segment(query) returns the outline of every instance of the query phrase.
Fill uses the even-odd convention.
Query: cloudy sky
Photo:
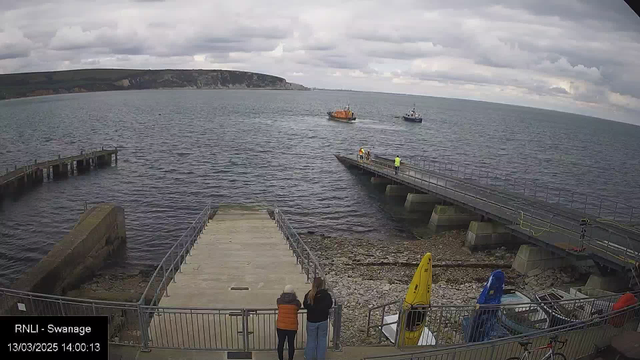
[[[103,67],[134,68],[217,68],[255,71],[278,75],[307,86],[418,94],[481,100],[562,110],[640,124],[640,18],[621,0],[521,0],[499,1],[469,0],[292,1],[276,0],[137,0],[55,1],[33,0],[0,0],[0,73]]]

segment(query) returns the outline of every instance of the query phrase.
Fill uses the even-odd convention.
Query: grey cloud
[[[532,15],[556,18],[578,23],[582,25],[589,25],[611,30],[640,32],[640,25],[637,15],[622,1],[582,0],[545,1],[535,0],[443,0],[427,1],[416,0],[412,2],[415,7],[428,10],[439,9],[437,10],[447,9],[477,13],[481,12],[493,6],[500,6],[524,11]]]
[[[12,59],[25,57],[29,55],[31,51],[28,47],[23,47],[19,45],[13,44],[4,44],[0,46],[0,60]]]
[[[564,95],[569,94],[569,92],[565,89],[561,87],[553,86],[548,89],[551,93],[554,93]]]
[[[24,37],[21,31],[13,29],[8,29],[0,32],[0,60],[19,58],[28,57],[35,46],[32,41]]]

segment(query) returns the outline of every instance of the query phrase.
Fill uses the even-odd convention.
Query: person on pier
[[[277,320],[277,335],[278,339],[277,352],[279,360],[283,360],[284,345],[286,340],[288,348],[288,359],[293,360],[295,352],[295,339],[298,327],[298,312],[301,307],[301,303],[299,301],[292,285],[286,285],[286,286],[283,292],[277,300],[278,313]]]

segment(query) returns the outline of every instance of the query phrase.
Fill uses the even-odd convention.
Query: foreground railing
[[[224,309],[147,307],[142,307],[144,318],[151,319],[147,324],[149,341],[148,348],[173,348],[199,350],[246,351],[276,350],[277,345],[277,309]],[[295,343],[297,349],[303,349],[307,341],[306,327],[307,323],[307,313],[303,308],[298,314],[299,329],[296,335]],[[329,326],[326,346],[336,350],[340,349],[339,339],[336,335],[337,329],[333,326]],[[333,317],[337,309],[331,311]]]
[[[379,344],[385,341],[389,344],[393,343],[397,347],[413,346],[417,345],[438,347],[485,341],[516,336],[522,333],[531,333],[541,331],[553,331],[554,328],[594,318],[611,312],[614,304],[623,294],[615,294],[592,298],[578,298],[566,300],[494,305],[427,306],[401,307],[402,301],[397,301],[370,308],[367,321],[367,336],[377,334]],[[426,330],[421,333],[411,331],[422,327]],[[401,330],[389,331],[392,326]],[[394,338],[389,340],[389,334],[395,334]],[[389,321],[391,315],[397,320]],[[419,342],[416,336],[422,337]],[[632,293],[637,296],[638,292]]]
[[[144,349],[159,348],[171,348],[201,350],[250,351],[275,350],[277,345],[276,323],[277,319],[277,309],[222,309],[200,308],[173,308],[153,306],[144,306],[134,303],[99,301],[40,294],[0,288],[0,315],[54,316],[107,316],[109,327],[109,343],[114,344],[140,346]],[[306,344],[306,312],[303,308],[298,315],[299,329],[296,339],[296,347],[301,350]],[[336,332],[340,330],[332,321],[327,338],[327,346],[336,350],[340,350],[339,337]],[[331,319],[339,318],[340,306],[331,310]]]
[[[201,212],[189,227],[170,249],[158,265],[140,299],[140,304],[154,306],[158,304],[163,295],[168,294],[168,286],[172,279],[175,283],[175,277],[176,273],[181,272],[182,265],[186,262],[188,253],[190,254],[191,249],[206,226],[208,221],[216,212],[218,208],[208,204]],[[153,297],[148,298],[153,290]]]
[[[109,331],[109,343],[127,345],[140,345],[143,326],[140,309],[140,305],[136,303],[116,302],[82,299],[12,290],[0,288],[0,315],[50,316],[93,316],[102,315],[108,317]]]
[[[530,358],[536,359],[542,358],[549,349],[542,348],[548,343],[549,336],[558,335],[559,339],[567,342],[565,347],[557,350],[563,353],[567,359],[578,359],[596,353],[603,347],[608,345],[612,338],[626,331],[637,331],[640,320],[640,304],[636,305],[581,321],[556,327],[551,331],[539,331],[505,339],[500,339],[477,343],[466,344],[420,351],[400,353],[393,355],[366,357],[365,359],[412,360],[447,360],[451,359],[500,360],[522,355],[522,349],[517,341],[532,341],[531,349],[540,348],[533,351]]]

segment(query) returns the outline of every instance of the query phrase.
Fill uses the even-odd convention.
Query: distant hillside
[[[178,88],[205,89],[264,89],[287,90],[309,90],[304,86],[288,82],[283,78],[275,76],[257,73],[225,70],[146,70],[124,69],[87,69],[79,70],[10,74],[0,75],[0,100],[5,99],[58,94],[103,91],[138,89],[155,89]]]

